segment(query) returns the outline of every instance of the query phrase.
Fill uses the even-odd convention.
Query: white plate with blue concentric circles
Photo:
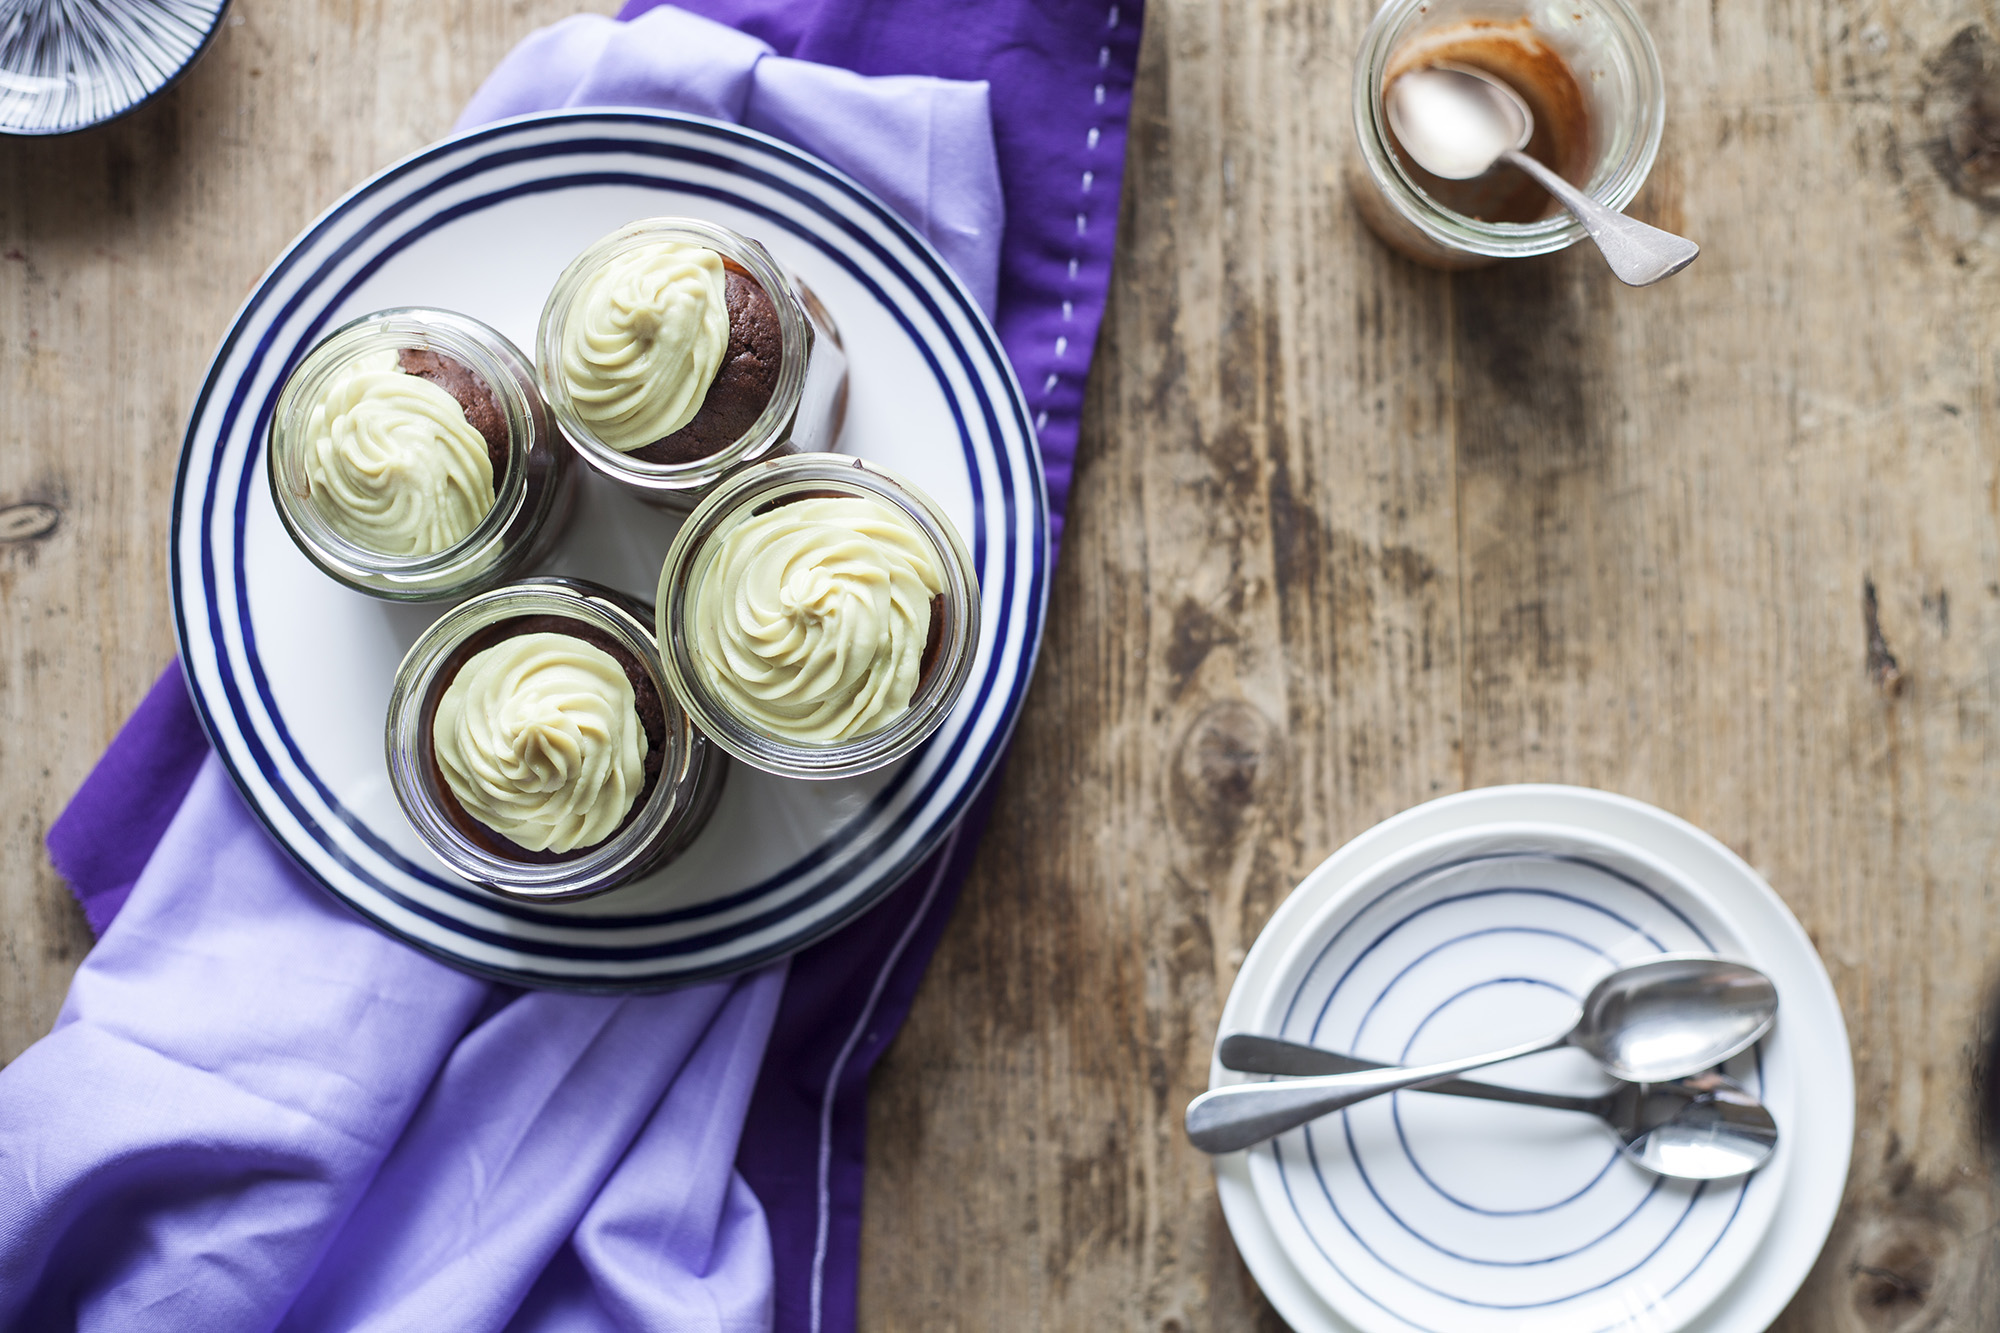
[[[1280,907],[1247,958],[1224,1011],[1221,1031],[1265,1032],[1389,1063],[1416,1063],[1476,1053],[1559,1028],[1593,980],[1615,966],[1665,952],[1712,952],[1749,961],[1774,977],[1782,1006],[1775,1031],[1727,1071],[1765,1101],[1781,1126],[1781,1148],[1764,1170],[1737,1180],[1699,1184],[1658,1179],[1618,1155],[1606,1130],[1588,1117],[1406,1092],[1362,1104],[1215,1163],[1225,1215],[1246,1262],[1280,1314],[1304,1333],[1528,1333],[1757,1333],[1777,1317],[1809,1270],[1828,1234],[1845,1180],[1853,1126],[1853,1077],[1844,1024],[1824,969],[1798,923],[1759,875],[1710,836],[1651,806],[1590,789],[1529,785],[1471,791],[1416,807],[1364,833],[1315,870]],[[1480,1072],[1479,1078],[1557,1091],[1594,1092],[1610,1083],[1582,1054],[1568,1049]],[[1215,1064],[1212,1087],[1244,1080]]]
[[[171,577],[182,663],[209,735],[254,813],[309,874],[369,920],[453,964],[520,985],[588,990],[659,989],[740,970],[800,948],[865,910],[940,842],[994,767],[1017,718],[1039,643],[1046,600],[1048,517],[1042,474],[1023,399],[993,328],[933,248],[871,193],[813,156],[735,126],[659,112],[566,112],[502,122],[438,144],[384,171],[335,204],[280,257],[250,296],[216,354],[186,433],[175,498]],[[685,854],[653,877],[577,904],[528,905],[500,899],[452,876],[425,849],[393,800],[381,740],[393,673],[406,648],[444,608],[393,606],[341,588],[312,569],[280,528],[263,475],[265,433],[283,377],[320,337],[346,320],[383,307],[425,304],[469,313],[530,350],[546,291],[576,252],[627,221],[661,214],[707,218],[757,239],[812,288],[835,319],[850,357],[848,412],[837,447],[909,476],[941,504],[971,548],[981,588],[981,636],[967,692],[937,734],[903,764],[850,781],[794,782],[735,766],[712,822]],[[545,572],[587,577],[650,600],[678,518],[645,507],[581,466],[578,512]]]

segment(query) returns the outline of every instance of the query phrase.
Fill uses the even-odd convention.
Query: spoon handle
[[[1252,1034],[1236,1033],[1223,1038],[1218,1053],[1224,1067],[1241,1072],[1293,1076],[1343,1074],[1391,1067],[1299,1043]],[[1411,1089],[1415,1091],[1600,1115],[1602,1098],[1549,1093],[1454,1078]]]
[[[1419,1067],[1393,1068],[1298,1079],[1281,1083],[1252,1083],[1208,1090],[1190,1102],[1185,1115],[1185,1129],[1193,1146],[1208,1153],[1223,1153],[1245,1148],[1334,1111],[1383,1094],[1566,1045],[1575,1028],[1573,1024],[1554,1036],[1497,1052]]]
[[[1503,160],[1532,176],[1583,224],[1617,278],[1631,286],[1648,286],[1686,268],[1699,254],[1699,246],[1684,238],[1654,227],[1609,208],[1590,197],[1541,162],[1515,149],[1501,154]]]

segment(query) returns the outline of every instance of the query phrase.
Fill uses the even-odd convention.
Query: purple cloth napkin
[[[909,75],[868,78],[828,65],[779,57],[758,39],[673,6],[663,6],[627,23],[580,15],[529,35],[508,55],[467,105],[455,127],[463,130],[515,115],[571,107],[664,107],[745,125],[821,156],[870,187],[936,245],[990,316],[994,311],[1003,220],[986,84]]]
[[[456,974],[362,925],[309,884],[253,823],[203,743],[176,672],[141,707],[50,835],[51,852],[104,937],[80,970],[55,1032],[0,1074],[0,1325],[28,1328],[852,1328],[868,1071],[903,1019],[969,862],[989,798],[982,796],[944,848],[866,918],[780,967],[664,996],[612,999],[522,993]],[[990,141],[972,111],[980,90],[906,77],[879,83],[793,59],[672,10],[620,29],[576,19],[529,38],[467,109],[471,117],[593,101],[676,107],[752,124],[832,158],[914,218],[989,301],[1036,412],[1059,506],[1110,256],[1138,8],[1049,16],[1009,2],[970,16],[942,0],[848,1],[795,7],[703,5],[797,55],[894,75],[995,76]],[[998,206],[976,186],[996,149],[1010,217],[995,286],[988,286]]]
[[[1006,212],[996,324],[1034,416],[1049,487],[1055,537],[1059,540],[1071,477],[1084,386],[1110,275],[1132,82],[1142,17],[1143,0],[979,0],[680,0],[678,5],[760,37],[783,56],[840,67],[865,75],[919,74],[988,82]],[[627,0],[620,17],[630,19],[662,5],[663,0]]]
[[[206,756],[119,914],[79,970],[55,1030],[0,1073],[0,1327],[38,1330],[765,1329],[772,1311],[770,1238],[757,1199],[730,1165],[784,979],[783,967],[671,994],[621,999],[518,992],[453,971],[377,932],[311,885],[247,814],[218,759]],[[59,845],[83,830],[66,818]]]

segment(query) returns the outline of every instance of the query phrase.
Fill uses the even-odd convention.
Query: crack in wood
[[[1865,654],[1866,670],[1880,692],[1887,698],[1899,697],[1904,689],[1906,678],[1881,629],[1877,589],[1871,578],[1864,577],[1862,607],[1866,645]]]
[[[1887,1268],[1874,1265],[1855,1264],[1851,1270],[1855,1275],[1871,1277],[1889,1287],[1897,1294],[1921,1300],[1927,1289],[1925,1285]]]

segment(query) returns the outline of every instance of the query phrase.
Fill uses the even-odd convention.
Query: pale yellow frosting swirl
[[[601,842],[618,828],[643,788],[648,740],[637,714],[635,692],[619,662],[606,651],[571,635],[545,632],[513,636],[470,657],[447,688],[433,718],[433,746],[438,767],[458,803],[477,821],[528,850],[562,853]]]
[[[727,349],[729,330],[723,259],[715,251],[691,244],[663,240],[625,251],[604,262],[582,282],[565,317],[560,344],[560,371],[574,411],[604,445],[626,452],[641,448],[680,430],[698,413]]]
[[[748,725],[795,742],[839,742],[878,730],[906,712],[916,688],[931,621],[932,598],[943,590],[943,577],[935,547],[903,511],[867,497],[812,497],[754,516],[712,539],[718,545],[692,601],[692,653],[707,687]]]
[[[310,409],[305,431],[305,468],[313,504],[329,527],[355,545],[382,555],[407,557],[434,555],[465,539],[496,502],[492,464],[485,439],[469,424],[459,402],[439,385],[399,370],[397,351],[361,355],[330,377]]]

